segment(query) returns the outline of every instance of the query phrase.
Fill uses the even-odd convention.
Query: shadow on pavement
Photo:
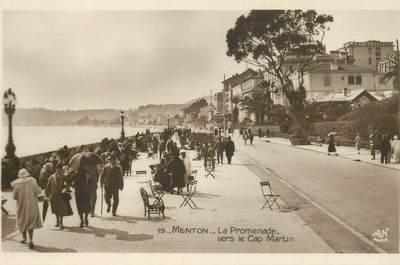
[[[165,221],[172,219],[166,215],[163,220],[162,217],[154,216],[153,218],[153,216],[149,219],[146,217],[125,216],[120,216],[120,215],[117,217],[99,217],[100,220],[104,221],[121,222],[125,222],[134,224],[138,222],[138,221],[155,222],[167,222]]]
[[[200,192],[196,192],[193,196],[194,197],[210,198],[215,197],[220,197],[220,195],[218,194],[213,194]]]
[[[69,248],[64,248],[64,249],[52,247],[44,247],[46,246],[35,245],[33,251],[40,252],[64,252],[68,253],[77,252],[76,250]]]
[[[110,229],[91,227],[86,228],[70,227],[65,229],[62,231],[69,232],[88,234],[92,234],[98,237],[104,237],[107,235],[116,235],[116,240],[131,241],[141,241],[153,239],[154,235],[142,234],[130,234],[126,231],[122,231],[117,229]]]

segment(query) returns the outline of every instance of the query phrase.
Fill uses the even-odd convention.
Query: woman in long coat
[[[400,161],[400,142],[397,135],[396,136],[395,134],[394,139],[391,144],[391,149],[393,157],[394,158],[396,163],[399,163]]]
[[[90,176],[86,167],[80,167],[78,170],[75,181],[75,198],[78,212],[80,219],[80,227],[81,229],[84,225],[88,227],[88,216],[90,212]]]
[[[73,215],[72,209],[70,205],[69,198],[66,198],[70,195],[67,192],[66,177],[63,173],[62,166],[61,162],[57,162],[59,163],[55,165],[56,172],[50,177],[47,185],[45,191],[46,196],[50,198],[52,213],[56,215],[56,227],[64,228],[63,223],[63,216],[69,216]]]
[[[328,146],[328,155],[330,155],[330,153],[335,153],[333,154],[337,155],[334,139],[334,135],[332,134],[329,135]]]
[[[182,187],[186,186],[185,185],[185,182],[184,175],[186,172],[185,167],[183,162],[179,157],[175,156],[174,156],[172,160],[168,162],[167,167],[167,174],[170,174],[172,177],[172,186],[171,192],[172,194],[174,188],[177,187],[177,194],[180,194]]]
[[[43,227],[42,219],[41,219],[38,202],[38,197],[41,193],[41,190],[36,181],[29,173],[25,168],[19,170],[18,175],[18,179],[14,180],[10,185],[14,188],[13,197],[17,202],[17,227],[23,235],[23,239],[20,243],[27,244],[27,231],[29,235],[29,246],[31,249],[34,247],[33,242],[33,230]]]

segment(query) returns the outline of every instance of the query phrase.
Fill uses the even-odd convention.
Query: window
[[[348,83],[349,85],[353,85],[354,83],[354,76],[349,76],[348,79]]]
[[[368,58],[368,63],[371,64],[372,64],[372,58],[370,58],[372,57]]]
[[[329,87],[331,82],[330,80],[330,76],[324,76],[324,85],[325,87]]]
[[[368,47],[368,53],[371,53],[371,47]]]
[[[356,76],[356,84],[358,85],[362,84],[362,80],[361,76]]]

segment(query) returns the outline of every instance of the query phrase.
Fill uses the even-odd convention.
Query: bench
[[[162,212],[162,216],[163,218],[165,217],[164,213],[165,207],[162,199],[156,200],[152,203],[150,202],[148,193],[147,192],[144,188],[141,188],[140,191],[142,198],[144,206],[144,215],[146,218],[146,214],[149,220],[151,214],[156,214],[160,215]]]

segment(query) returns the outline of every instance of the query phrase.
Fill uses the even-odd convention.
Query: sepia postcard
[[[1,264],[279,264],[398,264],[399,243],[400,163],[400,12],[390,0],[387,8],[368,2],[365,8],[352,1],[344,4],[307,1],[295,4],[284,0],[279,6],[258,1],[238,3],[227,2],[200,4],[177,1],[168,2],[155,1],[134,5],[126,0],[109,7],[102,1],[86,1],[56,5],[48,1],[42,5],[8,1],[2,8],[2,175]]]

